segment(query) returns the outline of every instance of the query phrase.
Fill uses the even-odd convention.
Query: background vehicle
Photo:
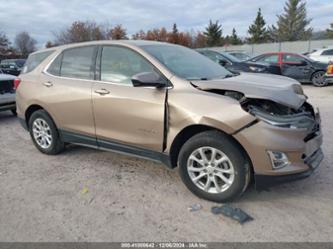
[[[292,79],[276,75],[244,73],[233,77],[229,71],[193,50],[178,45],[148,41],[100,41],[67,45],[41,51],[30,55],[20,77],[22,81],[17,90],[17,105],[18,115],[22,125],[28,129],[35,145],[42,153],[54,155],[61,152],[67,143],[72,143],[130,154],[162,162],[171,168],[178,167],[180,175],[184,183],[194,194],[206,199],[219,202],[234,199],[245,191],[254,172],[255,183],[259,188],[268,183],[297,179],[310,175],[324,157],[320,148],[322,141],[319,113],[308,103],[299,83]]]
[[[0,69],[0,111],[4,111],[11,110],[14,115],[16,115],[15,93],[15,80],[17,85],[17,80],[15,76],[11,75],[5,74]]]
[[[298,80],[300,82],[312,82],[313,85],[318,87],[325,86],[324,77],[325,71],[326,73],[327,64],[314,61],[311,59],[299,54],[291,53],[278,52],[276,53],[269,53],[260,55],[251,59],[250,61],[255,62],[269,63],[272,65],[278,65],[281,69],[281,74],[288,77]]]
[[[225,52],[218,52],[213,50],[207,49],[197,49],[198,52],[208,57],[208,58],[224,67],[233,73],[245,72],[266,73],[280,74],[280,68],[276,66],[268,64],[269,63],[258,63],[246,61],[241,61],[237,58]]]
[[[4,73],[13,75],[18,76],[20,73],[23,66],[25,62],[25,60],[23,59],[5,59],[0,62],[0,68]]]
[[[308,56],[312,59],[312,60],[317,61],[328,64],[329,62],[333,62],[333,47],[329,47],[327,48],[321,49],[309,54]]]
[[[226,51],[224,52],[235,57],[241,61],[246,61],[252,58],[251,56],[244,51],[233,50],[231,51]]]

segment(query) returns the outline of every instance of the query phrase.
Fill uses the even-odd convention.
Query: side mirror
[[[133,84],[134,87],[153,87],[160,88],[166,86],[166,83],[164,79],[158,74],[154,72],[142,72],[144,73],[139,73],[133,76],[131,80]]]
[[[220,59],[219,58],[218,62],[221,66],[225,66],[227,63],[227,61]]]

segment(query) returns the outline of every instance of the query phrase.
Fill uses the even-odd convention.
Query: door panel
[[[39,98],[45,105],[45,107],[55,121],[59,129],[87,135],[91,136],[95,136],[95,132],[91,102],[91,91],[93,82],[76,79],[67,79],[43,74],[40,79],[41,85],[40,89],[42,89]],[[51,87],[46,85],[51,84]]]
[[[152,87],[134,87],[131,80],[134,75],[145,72],[157,72],[150,62],[137,52],[131,49],[120,46],[105,46],[101,48],[98,60],[99,76],[102,81],[98,81],[93,85],[92,96],[96,130],[97,141],[107,140],[152,150],[162,151],[164,134],[164,118],[166,91],[168,90],[164,88],[159,89]]]
[[[164,128],[164,116],[166,89],[144,88],[105,83],[94,83],[93,90],[93,104],[95,119],[97,140],[105,139],[153,150],[162,151]],[[110,94],[105,94],[95,93],[100,90],[106,90]]]
[[[306,60],[301,57],[297,55],[289,54],[284,54],[282,58],[282,64],[281,69],[282,75],[301,81],[309,80],[311,73],[311,66]]]
[[[59,129],[67,131],[86,135],[95,138],[95,131],[92,107],[91,92],[93,83],[95,62],[98,46],[82,46],[65,50],[55,59],[45,73],[41,75],[40,81],[42,92],[39,97],[42,101],[49,112],[54,119]]]

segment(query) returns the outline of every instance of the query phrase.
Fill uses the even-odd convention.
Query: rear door
[[[41,76],[40,80],[41,88],[40,86],[39,98],[45,106],[47,110],[55,120],[58,127],[63,133],[67,140],[80,143],[80,140],[84,139],[84,142],[92,145],[96,145],[95,130],[94,123],[91,100],[91,91],[94,80],[95,64],[98,48],[98,46],[83,46],[65,50],[54,60],[45,73]]]
[[[156,151],[162,151],[164,134],[164,123],[166,94],[167,88],[158,89],[154,87],[133,87],[131,80],[132,76],[138,73],[156,71],[153,65],[137,52],[129,48],[121,46],[103,46],[100,51],[99,66],[100,81],[96,81],[93,87],[92,95],[97,139],[100,146],[113,148],[114,144],[124,144]]]
[[[282,75],[301,81],[306,81],[310,79],[312,71],[310,63],[300,56],[295,54],[283,54],[282,57],[282,64],[281,69]]]

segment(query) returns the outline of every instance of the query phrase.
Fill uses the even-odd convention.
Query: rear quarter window
[[[53,50],[49,50],[51,51],[48,51],[37,53],[30,55],[25,63],[25,64],[21,73],[24,74],[24,73],[28,73],[32,71],[39,65],[50,55],[55,51]]]

